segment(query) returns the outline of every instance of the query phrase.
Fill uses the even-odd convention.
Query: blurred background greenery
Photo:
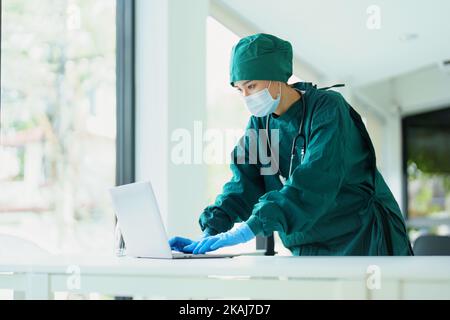
[[[0,206],[0,232],[30,239],[51,252],[68,252],[112,250],[113,215],[105,189],[114,184],[115,160],[115,0],[46,0],[40,1],[18,0],[3,0],[2,4],[1,93]]]

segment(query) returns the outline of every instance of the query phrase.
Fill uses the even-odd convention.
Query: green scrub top
[[[213,204],[205,208],[199,219],[201,229],[213,235],[230,230],[236,222],[246,221],[254,233],[268,236],[277,230],[284,245],[295,255],[413,255],[400,208],[376,166],[375,152],[367,131],[359,115],[338,92],[319,89],[311,83],[299,82],[290,86],[305,93],[282,115],[271,114],[270,129],[279,129],[279,168],[284,177],[288,176],[292,142],[298,132],[301,118],[304,122],[303,136],[306,140],[306,148],[303,161],[299,163],[301,146],[305,143],[304,139],[298,139],[296,149],[298,153],[294,159],[292,173],[284,186],[276,175],[261,175],[262,164],[237,161],[238,154],[243,152],[248,157],[249,143],[237,144],[233,151],[231,167],[233,175]],[[251,116],[246,129],[265,129],[266,117],[259,118]],[[303,115],[301,99],[305,99],[306,111]]]

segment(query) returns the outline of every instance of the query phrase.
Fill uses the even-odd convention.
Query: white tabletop
[[[371,265],[378,266],[383,278],[406,279],[423,279],[450,280],[450,257],[336,257],[242,256],[231,258],[209,259],[141,259],[125,257],[105,256],[69,256],[49,255],[36,257],[0,257],[0,272],[32,273],[65,274],[70,266],[78,266],[82,274],[125,275],[170,276],[229,276],[266,277],[313,278],[360,278],[366,275]]]

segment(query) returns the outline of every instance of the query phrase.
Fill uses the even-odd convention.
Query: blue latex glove
[[[207,237],[200,241],[195,247],[193,251],[194,254],[203,254],[209,251],[213,251],[226,246],[231,246],[249,241],[250,240],[255,237],[255,235],[247,224],[244,223],[235,229],[230,231]],[[194,245],[191,243],[190,247]]]
[[[177,236],[170,239],[169,240],[169,246],[170,246],[172,250],[178,251],[186,253],[192,253],[193,250],[198,243],[203,239],[209,236],[209,234],[205,232],[204,231],[202,238],[198,241],[194,241],[190,239],[182,237]]]
[[[170,239],[169,240],[169,244],[172,250],[183,252],[183,248],[186,246],[191,244],[195,242],[194,241],[190,239],[182,237],[177,236]]]

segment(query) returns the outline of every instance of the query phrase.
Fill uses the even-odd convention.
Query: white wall
[[[171,133],[178,128],[186,128],[192,133],[194,120],[205,121],[205,64],[206,60],[205,43],[205,26],[208,9],[208,0],[185,1],[181,0],[138,0],[136,14],[136,105],[137,109],[136,146],[136,168],[137,180],[152,180],[169,235],[182,235],[193,237],[200,235],[198,216],[206,205],[206,167],[201,165],[174,165],[170,159],[171,148]]]
[[[450,106],[450,67],[447,72],[444,72],[435,64],[429,66],[397,78],[395,82],[395,95],[398,105],[401,107],[402,115],[407,115]]]

